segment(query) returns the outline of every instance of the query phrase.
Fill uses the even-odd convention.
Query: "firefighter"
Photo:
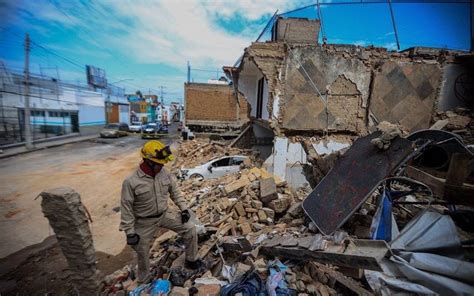
[[[171,230],[179,234],[184,240],[186,248],[186,255],[185,268],[196,269],[202,266],[203,262],[198,257],[197,234],[195,225],[190,220],[191,214],[177,186],[175,177],[163,166],[174,158],[169,147],[156,140],[146,142],[140,152],[143,160],[135,172],[125,179],[122,186],[121,201],[121,217],[120,230],[125,232],[127,243],[137,252],[138,266],[138,283],[145,283],[151,280],[149,257],[150,244],[155,232],[159,227]],[[180,211],[168,208],[168,198],[173,200]]]

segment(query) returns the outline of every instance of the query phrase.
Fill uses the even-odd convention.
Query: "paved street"
[[[61,146],[4,159],[0,163],[0,231],[4,239],[0,247],[0,259],[27,246],[39,243],[53,233],[41,211],[41,199],[34,199],[45,189],[63,186],[68,186],[80,193],[83,202],[92,215],[93,223],[91,224],[96,250],[113,255],[120,253],[125,245],[123,234],[118,231],[120,213],[116,211],[119,204],[121,185],[124,178],[132,172],[140,161],[138,149],[145,141],[141,139],[139,135],[133,135],[117,139],[100,139]],[[172,134],[160,140],[170,143],[173,141]]]

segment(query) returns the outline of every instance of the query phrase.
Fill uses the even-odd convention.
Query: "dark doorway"
[[[262,118],[263,100],[264,82],[264,78],[262,78],[258,81],[257,96],[257,105],[256,114],[256,118]]]
[[[78,114],[76,113],[72,113],[70,114],[71,120],[72,132],[79,132],[79,125]]]

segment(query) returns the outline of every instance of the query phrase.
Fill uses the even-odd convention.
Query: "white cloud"
[[[186,62],[190,61],[193,68],[216,69],[233,64],[243,51],[258,35],[263,28],[256,25],[266,22],[277,8],[281,12],[302,6],[301,1],[279,0],[207,0],[203,1],[187,0],[168,0],[158,1],[136,0],[99,0],[83,2],[75,2],[51,0],[35,1],[20,0],[14,6],[20,13],[23,28],[33,28],[45,38],[40,43],[51,48],[56,45],[44,40],[52,40],[49,36],[57,28],[43,25],[41,21],[49,22],[76,32],[70,41],[76,42],[73,46],[68,45],[54,48],[59,52],[75,61],[84,62],[91,58],[97,59],[115,57],[118,63],[123,63],[124,72],[111,77],[123,75],[136,78],[133,84],[145,85],[147,84],[158,85],[155,80],[161,80],[160,84],[181,89],[186,76]],[[183,69],[183,76],[171,76],[164,72],[162,76],[148,76],[130,72],[127,64],[143,64],[159,64],[178,69]],[[218,25],[218,20],[225,20],[226,24],[239,21],[240,34]]]
[[[134,54],[133,58],[142,63],[167,63],[182,66],[189,60],[195,65],[218,67],[233,63],[259,32],[253,32],[253,37],[247,34],[233,35],[213,22],[216,17],[231,18],[237,15],[246,22],[258,19],[264,16],[269,16],[279,7],[284,9],[296,3],[282,0],[272,1],[214,1],[176,1],[166,0],[152,3],[140,1],[126,2],[119,2],[113,1],[108,4],[117,14],[133,18],[132,26],[126,36],[112,37],[112,42],[129,47]]]

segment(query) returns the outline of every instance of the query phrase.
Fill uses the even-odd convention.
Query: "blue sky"
[[[29,31],[32,41],[45,47],[49,50],[33,45],[31,53],[32,72],[41,72],[56,76],[55,66],[59,68],[59,75],[62,80],[86,82],[84,65],[89,64],[105,69],[110,83],[131,78],[119,84],[129,92],[135,92],[138,88],[144,93],[157,93],[160,85],[165,87],[165,98],[172,101],[183,97],[183,83],[186,78],[186,64],[189,60],[193,68],[200,69],[218,70],[224,65],[232,65],[242,52],[258,35],[276,9],[283,12],[314,3],[314,1],[256,0],[216,0],[212,1],[172,0],[159,1],[89,0],[66,1],[50,0],[27,1],[21,0],[0,0],[0,58],[10,68],[21,71],[23,64],[23,40],[25,32]],[[394,9],[402,47],[408,47],[420,43],[436,47],[451,47],[461,49],[469,45],[469,12],[466,5],[452,4],[446,5],[434,4],[421,6],[417,4],[395,4]],[[362,45],[375,44],[395,49],[394,36],[386,4],[360,6],[351,5],[339,6],[325,6],[322,10],[326,36],[329,43],[350,43]],[[194,80],[201,81],[216,77],[217,73],[204,72],[193,72]],[[314,17],[318,14],[313,7],[295,14]],[[58,55],[74,62],[68,63]]]

